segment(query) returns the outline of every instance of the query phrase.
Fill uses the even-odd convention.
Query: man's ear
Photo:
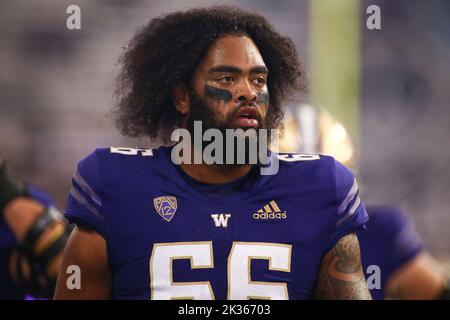
[[[185,115],[188,113],[190,104],[189,97],[189,93],[187,87],[182,83],[178,83],[175,87],[172,92],[172,97],[174,104],[176,108],[181,114]]]

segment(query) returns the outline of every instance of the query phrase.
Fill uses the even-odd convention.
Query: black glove
[[[21,196],[26,196],[27,194],[25,184],[19,180],[15,179],[9,175],[6,164],[4,160],[0,158],[0,216],[2,216],[5,207],[8,203],[15,198]]]

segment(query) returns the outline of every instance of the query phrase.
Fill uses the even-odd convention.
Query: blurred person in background
[[[0,299],[29,299],[42,298],[47,299],[52,297],[61,259],[61,254],[71,230],[70,226],[65,222],[62,215],[53,205],[53,201],[50,195],[41,189],[31,184],[22,182],[9,174],[5,161],[0,158]]]
[[[427,252],[407,215],[397,208],[383,205],[372,206],[368,205],[366,209],[370,217],[366,230],[357,233],[361,250],[362,265],[369,283],[368,287],[374,300],[385,299],[450,299],[450,284],[448,275],[444,267]],[[285,113],[284,128],[284,135],[280,142],[280,152],[296,152],[310,154],[318,153],[332,156],[350,168],[355,170],[356,166],[355,149],[349,135],[343,125],[327,112],[306,104],[289,107]],[[379,274],[379,280],[373,277],[377,271]]]

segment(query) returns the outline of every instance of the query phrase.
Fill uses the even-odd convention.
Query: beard
[[[190,105],[190,111],[187,118],[186,127],[191,136],[191,141],[195,148],[202,153],[208,145],[212,143],[211,141],[202,141],[201,147],[194,144],[194,121],[201,121],[202,125],[202,138],[208,129],[215,129],[219,130],[223,137],[222,154],[223,156],[222,163],[228,166],[240,166],[248,164],[255,164],[254,160],[256,155],[257,163],[259,160],[259,152],[263,152],[267,153],[270,142],[270,135],[268,131],[260,136],[261,129],[266,129],[269,127],[267,123],[268,116],[263,119],[258,109],[257,117],[258,125],[256,128],[239,128],[234,125],[236,115],[240,108],[250,106],[255,106],[255,104],[245,101],[238,103],[222,120],[211,106],[191,89],[189,93]],[[244,134],[236,134],[232,144],[227,143],[227,129],[242,129]],[[234,155],[231,163],[226,158],[228,153]],[[239,149],[239,140],[241,140],[241,149]],[[213,158],[216,154],[212,152]],[[254,146],[256,143],[256,151]]]

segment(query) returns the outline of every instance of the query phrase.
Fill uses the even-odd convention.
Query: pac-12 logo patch
[[[167,221],[170,222],[174,215],[175,215],[177,208],[177,201],[176,197],[172,196],[160,196],[162,197],[157,197],[153,199],[153,201],[155,209],[160,216]]]

